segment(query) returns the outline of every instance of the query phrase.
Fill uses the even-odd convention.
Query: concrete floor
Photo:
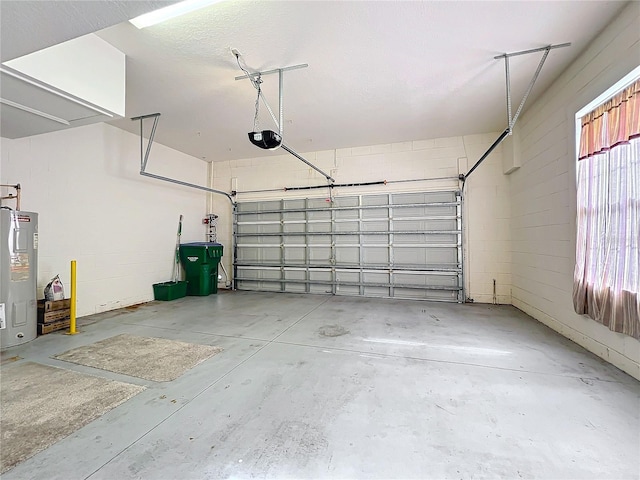
[[[437,304],[427,302],[266,293],[222,292],[218,296],[188,298],[84,318],[81,336],[50,334],[3,354],[146,386],[147,390],[3,475],[3,480],[32,478],[61,479],[190,479],[262,477],[281,478],[530,478],[560,479],[591,478],[640,478],[640,383],[510,306]],[[171,382],[156,383],[51,359],[52,355],[122,333],[152,336],[224,347],[224,351]]]

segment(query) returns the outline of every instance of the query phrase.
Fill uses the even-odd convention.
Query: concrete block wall
[[[182,242],[205,240],[205,231],[201,223],[206,210],[206,193],[139,176],[140,158],[139,137],[106,124],[96,124],[15,140],[1,139],[2,157],[0,183],[7,184],[21,183],[22,189],[22,210],[39,212],[39,253],[38,296],[42,299],[44,286],[55,275],[59,273],[69,296],[70,260],[77,259],[78,291],[78,315],[81,316],[153,300],[152,284],[171,280],[179,214],[185,214]],[[206,183],[207,165],[202,161],[155,143],[149,160],[148,171],[200,184]]]
[[[336,183],[369,182],[387,180],[387,185],[334,189],[335,197],[359,194],[459,189],[458,174],[466,172],[496,139],[498,132],[460,137],[440,138],[303,153],[305,158],[335,178]],[[468,296],[479,302],[493,302],[493,279],[496,279],[496,303],[510,303],[510,242],[508,188],[508,180],[502,173],[502,149],[498,148],[470,178],[465,189],[465,205],[467,222],[465,226],[467,265],[466,275]],[[210,184],[213,188],[225,191],[238,190],[238,202],[284,198],[329,197],[328,189],[284,192],[285,187],[320,185],[325,183],[324,177],[289,154],[212,163]],[[213,212],[219,215],[218,240],[229,248],[232,244],[232,218],[230,204],[225,197],[213,195]],[[228,252],[222,260],[231,273],[231,256]],[[416,179],[431,179],[402,183],[393,182]]]
[[[631,2],[627,8],[595,39],[581,55],[523,115],[515,130],[520,149],[521,168],[510,174],[511,230],[513,250],[512,283],[512,303],[517,307],[640,380],[640,342],[630,337],[616,333],[588,318],[574,313],[572,301],[573,275],[575,262],[576,212],[576,113],[640,64],[640,2]]]

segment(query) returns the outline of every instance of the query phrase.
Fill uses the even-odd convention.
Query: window
[[[585,314],[615,331],[640,339],[640,92],[640,78],[580,119],[581,125],[577,174],[577,228],[576,265],[574,275],[574,307],[577,313]]]

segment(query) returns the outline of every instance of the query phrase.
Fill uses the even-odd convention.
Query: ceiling
[[[95,0],[91,1],[61,0],[0,0],[0,60],[4,62],[122,22],[142,14],[176,2],[178,0]]]
[[[493,58],[499,54],[572,41],[572,47],[552,50],[529,101],[535,100],[627,3],[614,1],[464,2],[239,1],[229,0],[140,31],[126,21],[96,33],[127,55],[127,117],[161,112],[156,141],[207,161],[219,161],[272,154],[251,145],[246,134],[253,129],[255,91],[248,80],[235,81],[234,77],[242,74],[230,49],[237,48],[251,70],[266,70],[305,63],[310,67],[284,73],[284,140],[292,149],[302,152],[496,131],[506,128],[504,62]],[[5,49],[5,22],[2,18],[2,54],[27,53],[55,40],[50,28],[39,28],[72,13],[59,27],[67,38],[101,28],[119,16],[135,17],[133,10],[161,2],[64,1],[66,14],[56,14],[46,2],[2,2],[4,18],[5,3],[28,4],[27,14],[36,16],[34,24],[26,36],[14,26]],[[511,73],[514,103],[518,105],[542,53],[511,58]],[[263,90],[273,110],[278,111],[278,77],[264,76]],[[111,123],[137,134],[139,125],[127,118]],[[261,105],[260,129],[277,129]]]

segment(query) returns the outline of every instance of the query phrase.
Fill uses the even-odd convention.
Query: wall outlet
[[[4,303],[0,303],[0,329],[5,329],[6,327],[5,305]]]

